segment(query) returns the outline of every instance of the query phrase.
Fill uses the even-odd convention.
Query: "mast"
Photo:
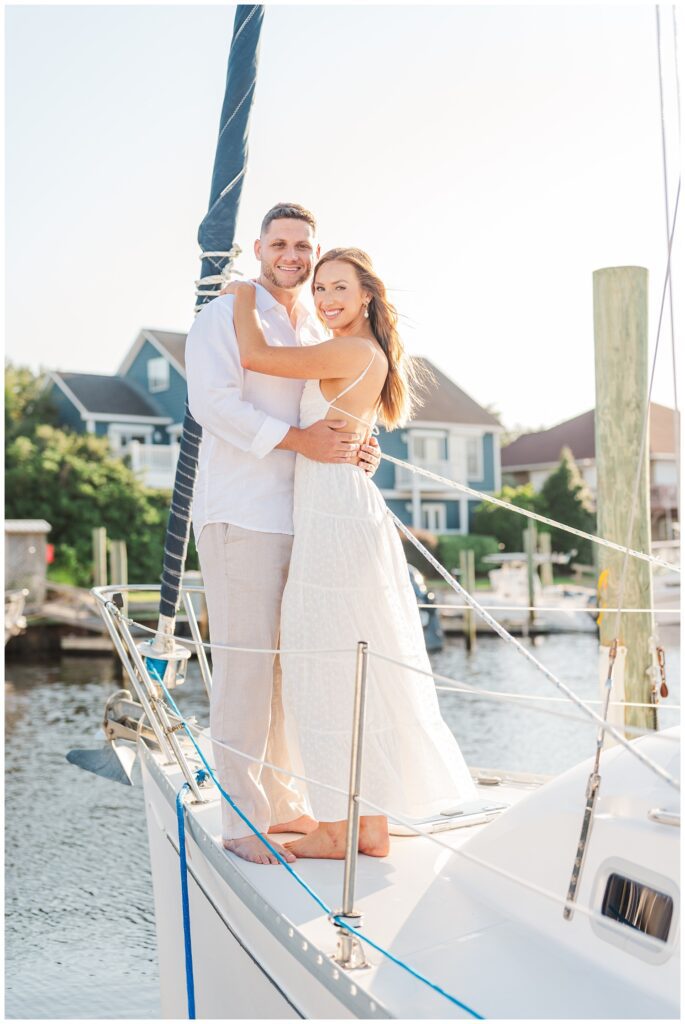
[[[207,213],[199,227],[198,239],[202,252],[201,274],[197,286],[196,312],[217,295],[228,279],[233,261],[239,251],[235,246],[235,232],[241,193],[247,165],[249,123],[256,82],[259,43],[264,10],[262,5],[238,5],[236,9],[224,97]],[[184,422],[165,541],[158,632],[146,653],[161,660],[155,667],[163,677],[167,668],[167,660],[174,650],[173,635],[190,532],[191,510],[202,430],[190,413],[186,399]]]

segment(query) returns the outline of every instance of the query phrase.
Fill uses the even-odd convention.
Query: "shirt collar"
[[[259,311],[263,313],[272,308],[282,308],[286,313],[285,309],[271,293],[259,283],[255,281],[256,299],[256,304]],[[294,307],[296,322],[298,326],[312,318],[308,308],[298,300]]]

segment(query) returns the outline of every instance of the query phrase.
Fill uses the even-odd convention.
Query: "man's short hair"
[[[275,219],[294,219],[303,221],[309,224],[315,234],[317,230],[316,220],[311,212],[302,206],[296,203],[279,203],[272,207],[266,214],[263,219],[260,230],[261,236]]]

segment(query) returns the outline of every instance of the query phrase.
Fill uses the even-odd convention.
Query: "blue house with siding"
[[[497,418],[477,403],[429,360],[420,359],[434,380],[424,391],[422,404],[407,427],[388,432],[382,430],[378,439],[383,451],[389,455],[479,490],[491,492],[501,488],[500,436],[503,429]],[[375,478],[388,504],[399,518],[409,525],[439,534],[470,533],[473,511],[480,502],[423,476],[383,460]]]
[[[186,392],[184,353],[186,334],[144,328],[140,333],[114,376],[56,371],[49,373],[47,387],[65,427],[108,437],[114,453],[129,456],[132,467],[150,487],[172,488],[184,412]],[[501,488],[500,435],[503,429],[495,416],[483,408],[427,359],[422,360],[433,379],[425,390],[421,406],[408,426],[388,433],[381,428],[379,440],[384,453],[485,492]],[[469,533],[473,510],[479,503],[437,482],[383,460],[374,478],[390,507],[406,524],[440,534]]]

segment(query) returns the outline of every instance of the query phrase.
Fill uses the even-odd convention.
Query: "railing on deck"
[[[168,444],[148,444],[132,440],[127,447],[126,453],[129,457],[132,470],[141,477],[146,486],[167,489],[173,488],[175,470],[180,446],[176,443]]]
[[[416,485],[420,491],[439,491],[444,490],[444,485],[428,478],[416,475],[411,471],[401,466],[396,466],[395,473],[395,489],[401,489],[412,490]],[[458,479],[461,475],[461,468],[449,459],[432,461],[422,460],[416,460],[415,465],[420,468],[444,477],[454,477]]]

